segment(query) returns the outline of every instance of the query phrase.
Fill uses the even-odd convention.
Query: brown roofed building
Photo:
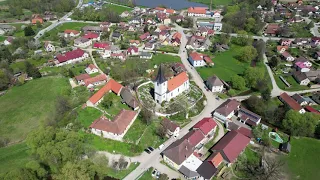
[[[281,101],[286,105],[287,105],[292,109],[299,112],[301,114],[305,113],[306,112],[305,109],[304,109],[292,98],[286,93],[282,93],[279,97],[280,101]]]
[[[75,78],[77,81],[79,85],[84,85],[84,83],[85,85],[84,80],[87,79],[91,78],[89,74],[85,73],[86,74],[81,74],[77,76],[75,76]]]
[[[140,109],[139,108],[139,104],[135,97],[132,94],[128,88],[122,88],[121,92],[120,93],[121,99],[122,97],[122,102],[126,104],[131,108],[134,110]]]
[[[235,112],[239,109],[240,105],[241,104],[237,101],[232,99],[228,99],[227,101],[222,104],[214,111],[213,116],[217,119],[224,122],[228,121],[233,115],[234,117]]]
[[[113,120],[110,120],[103,116],[94,121],[90,126],[91,131],[92,133],[102,137],[121,141],[123,137],[126,133],[137,117],[138,113],[134,111],[128,110],[124,110],[123,108],[117,116],[115,116]]]
[[[161,125],[166,129],[167,129],[167,136],[169,137],[173,136],[175,137],[179,136],[180,127],[175,123],[166,118],[165,118],[161,121]]]

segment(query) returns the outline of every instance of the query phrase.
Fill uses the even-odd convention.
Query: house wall
[[[306,80],[303,80],[298,84],[306,86],[310,83],[310,80],[308,79],[304,79]]]
[[[92,41],[90,40],[84,43],[80,43],[78,44],[74,43],[74,46],[82,48],[84,48],[92,45]]]
[[[164,162],[165,162],[172,167],[177,170],[180,169],[181,165],[179,165],[174,162],[170,159],[164,155],[163,154],[163,158]]]
[[[201,17],[206,17],[206,14],[190,13],[188,13],[188,16]]]
[[[85,71],[89,74],[93,74],[98,72],[98,69],[94,68],[95,69],[86,68]]]
[[[82,57],[76,58],[71,60],[65,61],[67,62],[60,63],[55,66],[59,67],[67,64],[71,64],[75,63],[80,62],[89,57],[90,56],[86,53],[84,53]]]
[[[223,84],[222,86],[212,86],[211,91],[214,92],[222,92],[223,88]]]
[[[155,91],[154,94],[156,102],[161,103],[167,99],[167,93],[166,95],[167,89],[167,81],[161,84],[156,83],[158,82],[154,82],[154,87]]]

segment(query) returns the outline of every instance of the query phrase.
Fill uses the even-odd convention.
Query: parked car
[[[148,150],[153,151],[154,151],[154,148],[150,147],[148,147]]]
[[[156,176],[158,171],[155,169],[154,169],[152,173],[152,177]]]
[[[144,151],[149,154],[152,152],[148,149],[145,149]]]
[[[159,149],[160,151],[164,146],[164,144],[162,144],[158,147]]]

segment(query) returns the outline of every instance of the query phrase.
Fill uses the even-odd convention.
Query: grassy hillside
[[[14,87],[8,91],[5,95],[0,97],[0,136],[9,138],[12,141],[18,141],[23,140],[30,131],[35,128],[43,122],[50,114],[54,110],[54,106],[55,100],[59,95],[64,94],[69,90],[70,86],[67,79],[63,78],[52,77],[50,78],[43,78],[31,81],[21,86]]]
[[[291,152],[288,156],[288,166],[290,171],[292,175],[291,179],[301,179],[306,180],[319,179],[320,175],[319,167],[320,165],[320,140],[309,138],[301,138],[299,139],[291,138]]]
[[[27,145],[24,143],[20,144],[18,144],[4,148],[0,148],[0,174],[8,171],[13,169],[14,168],[18,168],[25,167],[25,165],[30,159]]]

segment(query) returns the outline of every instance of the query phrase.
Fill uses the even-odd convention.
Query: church
[[[164,101],[169,101],[173,98],[179,95],[185,91],[189,89],[189,80],[188,76],[186,72],[183,72],[177,75],[172,78],[167,80],[167,79],[164,74],[164,70],[163,70],[161,65],[160,65],[157,76],[154,83],[154,97],[156,102],[161,104]]]

